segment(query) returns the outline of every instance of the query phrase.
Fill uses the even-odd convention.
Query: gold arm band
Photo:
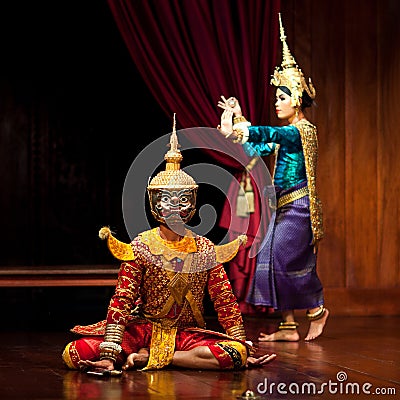
[[[246,118],[243,116],[237,116],[239,117],[234,117],[233,120],[234,124],[237,124],[243,122],[248,122]]]

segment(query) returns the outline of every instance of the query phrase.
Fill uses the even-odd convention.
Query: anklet
[[[287,322],[283,321],[282,323],[281,321],[278,329],[281,330],[296,330],[299,325],[297,322]]]
[[[326,310],[322,304],[319,309],[315,312],[313,313],[309,313],[311,312],[307,311],[306,315],[308,319],[308,320],[313,321],[317,320],[323,317],[324,314]]]

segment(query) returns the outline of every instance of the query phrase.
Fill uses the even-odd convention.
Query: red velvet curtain
[[[239,99],[245,116],[254,123],[268,124],[271,92],[269,81],[274,68],[279,41],[278,36],[278,15],[281,0],[108,0],[113,16],[135,64],[154,97],[168,116],[177,115],[177,129],[196,127],[216,127],[219,122],[221,111],[216,105],[221,95],[229,96],[234,95]],[[248,258],[246,249],[239,253],[234,262],[230,264],[229,273],[231,281],[244,313],[251,312],[251,307],[243,301],[255,267],[255,258]],[[238,178],[243,171],[243,165],[232,158],[226,157],[217,152],[211,152],[215,162],[237,171]],[[261,201],[256,198],[255,211],[251,216],[248,232],[249,240],[247,248],[252,244],[255,227],[259,224]],[[227,206],[223,210],[220,226],[226,227],[227,221],[235,218]],[[232,185],[231,196],[237,196],[237,185]],[[215,135],[216,142],[225,140],[219,135]],[[216,143],[217,148],[223,148],[223,143]],[[202,139],[199,134],[199,146]],[[244,151],[238,146],[238,152]],[[236,225],[240,227],[240,219]]]

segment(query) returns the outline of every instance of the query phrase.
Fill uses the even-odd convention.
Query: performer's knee
[[[98,347],[102,339],[95,339],[81,339],[68,343],[64,349],[62,355],[62,359],[65,365],[70,369],[79,369],[79,364],[78,364],[80,360],[91,360],[93,361],[99,358],[99,351]]]
[[[62,355],[62,359],[65,365],[70,369],[78,369],[78,365],[79,357],[75,350],[75,342],[71,342],[66,345],[66,346],[63,351]]]
[[[220,365],[221,369],[240,369],[246,366],[247,358],[247,349],[245,345],[239,342],[235,341],[222,341],[210,346],[209,347],[211,351],[218,361]]]

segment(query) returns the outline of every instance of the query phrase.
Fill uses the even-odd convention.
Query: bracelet
[[[238,143],[242,141],[243,139],[243,135],[244,135],[242,130],[236,129],[238,130],[234,130],[234,131],[236,134],[237,138],[233,140],[233,143]]]
[[[116,362],[118,354],[116,354],[113,352],[101,352],[100,355],[100,360],[107,359],[109,359],[113,361],[114,362]]]
[[[124,325],[112,324],[108,324],[106,327],[104,338],[104,342],[114,342],[119,344],[122,343],[123,336],[125,328],[125,326]]]
[[[99,347],[100,350],[110,351],[114,351],[118,353],[119,354],[122,350],[122,349],[121,345],[116,343],[112,342],[105,341],[100,344]]]
[[[121,345],[113,342],[104,341],[99,345],[100,353],[100,360],[105,359],[110,359],[115,362],[116,361],[119,354],[121,353],[122,349]]]
[[[241,340],[246,340],[246,335],[245,330],[243,325],[238,325],[240,326],[234,326],[230,328],[229,327],[226,331],[228,335]]]
[[[242,122],[248,122],[246,118],[243,116],[236,116],[238,117],[234,117],[233,120],[234,124],[236,124]]]

